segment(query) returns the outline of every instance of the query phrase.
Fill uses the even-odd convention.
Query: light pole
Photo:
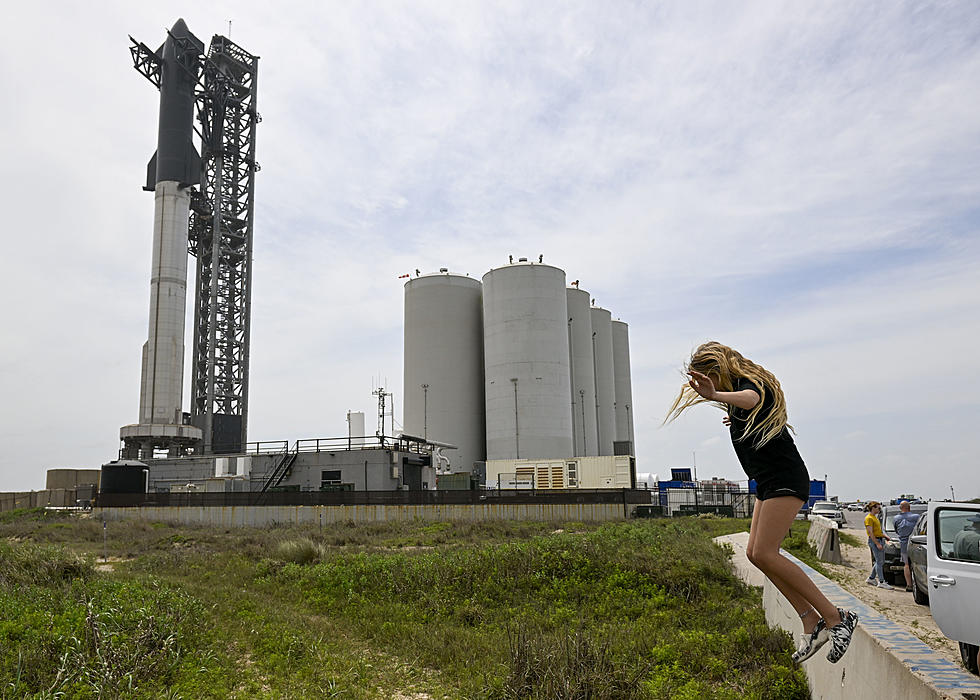
[[[954,501],[955,501],[955,494],[954,489],[952,485],[950,485],[951,496],[951,500]]]
[[[424,439],[427,440],[427,396],[429,385],[430,384],[424,383],[420,385],[423,390],[424,394]]]

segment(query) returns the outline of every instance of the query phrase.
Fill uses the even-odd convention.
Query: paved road
[[[850,530],[857,530],[857,536],[861,535],[864,528],[864,518],[867,514],[863,511],[852,511],[844,510],[844,513],[846,521],[846,527]]]

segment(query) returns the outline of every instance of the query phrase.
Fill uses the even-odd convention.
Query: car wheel
[[[967,670],[974,674],[978,674],[977,658],[978,648],[977,646],[961,642],[959,644],[962,661]]]
[[[929,605],[929,598],[928,594],[922,591],[917,583],[914,571],[914,568],[911,573],[911,583],[914,601],[918,604],[923,605]]]

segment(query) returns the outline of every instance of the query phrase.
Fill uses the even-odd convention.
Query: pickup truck
[[[962,660],[967,669],[978,674],[978,654],[980,650],[980,587],[980,503],[935,502],[928,503],[926,535],[912,535],[916,539],[924,539],[927,551],[927,574],[930,607],[933,617],[943,634],[959,643]]]

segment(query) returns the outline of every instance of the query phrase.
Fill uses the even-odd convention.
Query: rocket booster
[[[158,182],[175,181],[181,188],[200,183],[201,159],[192,142],[195,87],[200,70],[200,57],[204,52],[204,45],[188,28],[183,19],[178,19],[164,43],[153,55],[160,72],[160,97],[157,150],[148,163],[145,190],[154,191]]]
[[[191,429],[182,424],[182,396],[187,265],[187,240],[191,185],[201,183],[201,161],[192,141],[195,92],[204,46],[188,29],[183,20],[177,20],[160,49],[155,52],[136,42],[131,50],[137,70],[159,87],[159,116],[157,150],[149,162],[145,190],[154,192],[154,217],[148,338],[143,347],[139,423],[124,436],[154,444],[156,439]],[[156,426],[177,426],[168,431]]]

